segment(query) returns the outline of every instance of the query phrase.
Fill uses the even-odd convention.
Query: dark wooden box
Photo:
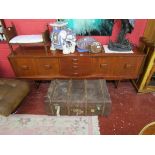
[[[49,115],[80,115],[84,116],[99,115],[103,115],[107,116],[110,113],[111,109],[111,101],[106,84],[106,81],[101,79],[97,79],[99,80],[52,80],[48,90],[45,102],[46,104],[46,108],[48,112]]]

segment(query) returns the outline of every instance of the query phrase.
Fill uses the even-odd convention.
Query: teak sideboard
[[[103,53],[94,54],[88,53],[82,53],[76,52],[72,54],[66,55],[62,54],[62,51],[57,51],[52,53],[50,50],[46,55],[44,49],[40,48],[17,48],[14,52],[9,55],[9,60],[11,64],[17,78],[31,79],[36,80],[49,80],[55,78],[75,78],[79,79],[86,78],[84,79],[95,78],[103,78],[107,80],[113,80],[132,79],[136,79],[139,75],[145,56],[146,55],[135,48],[134,53],[130,54],[124,53],[126,54],[120,53],[109,54]]]

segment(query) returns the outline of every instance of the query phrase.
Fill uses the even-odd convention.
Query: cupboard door
[[[36,61],[37,71],[38,75],[45,76],[51,76],[58,75],[59,73],[59,63],[58,58],[40,58],[36,59]]]
[[[128,79],[137,78],[139,74],[140,69],[143,59],[143,57],[129,57],[123,56],[125,57],[109,57],[97,58],[93,58],[94,71],[96,75],[102,75],[104,77],[112,79],[118,78],[123,79]]]
[[[118,72],[120,76],[123,76],[129,79],[130,78],[137,78],[139,74],[140,69],[143,59],[143,57],[120,57],[119,60],[119,69],[118,71],[120,72]]]
[[[120,69],[116,66],[118,66],[117,63],[118,65],[118,60],[116,58],[112,57],[106,57],[102,58],[93,58],[94,72],[94,73],[98,75],[98,74],[104,76],[115,76],[117,73],[117,69]]]
[[[26,77],[36,75],[35,67],[34,64],[34,60],[30,58],[11,58],[10,61],[17,77],[24,76]]]

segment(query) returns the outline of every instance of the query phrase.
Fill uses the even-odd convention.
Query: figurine
[[[53,51],[57,50],[55,49],[63,50],[63,54],[67,54],[72,53],[75,51],[76,41],[76,36],[71,29],[67,28],[67,24],[66,22],[58,21],[49,25],[53,26],[53,31],[51,33],[51,48],[49,48]]]
[[[0,41],[3,41],[3,37],[0,33]]]
[[[110,41],[108,45],[108,47],[110,50],[117,51],[131,51],[132,49],[132,45],[129,41],[129,40],[125,38],[125,37],[127,33],[131,33],[133,29],[134,25],[134,20],[130,19],[131,20],[125,19],[121,19],[121,25],[122,23],[121,28],[121,30],[118,36],[117,42],[114,42]]]
[[[76,44],[76,39],[75,35],[71,34],[68,34],[64,40],[62,41],[63,47],[63,54],[67,54],[74,53]]]
[[[60,22],[56,21],[58,22],[48,24],[53,27],[53,29],[50,35],[51,41],[51,45],[50,50],[55,51],[57,49],[58,49],[62,50],[62,46],[60,41],[59,34],[62,30],[66,29],[66,27],[67,23],[65,22]]]

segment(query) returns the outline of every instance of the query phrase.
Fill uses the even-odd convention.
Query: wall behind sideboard
[[[11,22],[13,22],[16,28],[18,34],[38,34],[44,31],[49,23],[55,21],[55,19],[5,19],[6,26],[11,26]],[[0,43],[0,77],[13,77],[15,76],[7,58],[10,52],[9,48],[7,44]],[[138,19],[135,21],[135,25],[134,29],[131,34],[127,34],[127,38],[133,43],[137,45],[138,45],[138,41],[140,36],[144,36],[143,35],[147,22],[147,20],[145,19]],[[118,20],[116,20],[113,29],[112,36],[92,36],[95,38],[103,44],[107,44],[109,41],[110,40],[115,41],[119,32],[121,26],[121,22]],[[81,38],[81,36],[80,36],[76,38]]]
[[[46,29],[47,25],[48,24],[55,21],[55,19],[6,19],[5,22],[7,26],[11,26],[11,22],[13,22],[15,24],[18,34],[37,34],[42,32]],[[135,24],[134,31],[133,29],[132,33],[127,35],[127,39],[128,37],[130,41],[137,45],[138,45],[138,43],[139,37],[143,35],[144,31],[147,21],[146,19],[136,19]],[[120,20],[115,20],[115,24],[113,28],[112,36],[97,36],[93,37],[95,38],[103,44],[107,44],[109,41],[110,40],[115,41],[119,32],[121,25],[121,24]],[[78,37],[79,38],[82,36]]]

